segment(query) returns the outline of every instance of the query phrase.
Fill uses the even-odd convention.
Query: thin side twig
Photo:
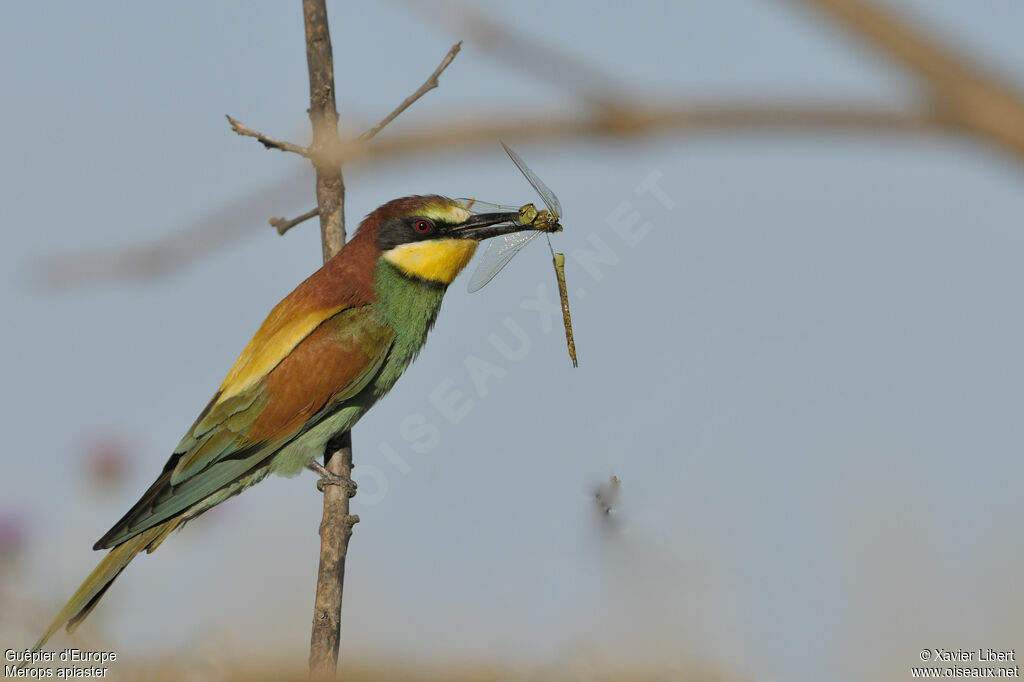
[[[359,143],[371,140],[385,127],[400,115],[426,93],[439,86],[439,77],[454,59],[461,49],[462,40],[452,46],[439,65],[421,86],[375,126],[362,133],[354,142]],[[286,220],[282,218],[271,218],[269,222],[282,235],[295,226],[314,216],[319,214],[319,206],[291,220]]]
[[[452,46],[439,65],[421,86],[375,126],[361,134],[355,142],[365,142],[371,140],[385,127],[425,94],[431,90],[439,86],[439,77],[455,58],[461,49],[462,42],[461,40]]]
[[[291,152],[307,158],[310,156],[310,151],[305,147],[285,141],[280,141],[265,135],[246,126],[229,115],[226,115],[233,131],[242,136],[247,136],[255,138],[268,149],[277,149],[284,152]]]
[[[488,53],[507,66],[553,86],[560,92],[573,95],[589,105],[601,108],[630,98],[635,90],[619,77],[567,50],[565,44],[552,44],[538,38],[530,31],[522,30],[513,22],[504,21],[473,3],[464,0],[440,1],[405,0],[401,3],[427,20],[441,23],[457,35],[468,38],[473,47]]]
[[[276,217],[269,219],[269,224],[277,229],[278,235],[283,235],[289,230],[299,224],[315,216],[319,215],[320,210],[318,206],[292,219],[288,219]]]

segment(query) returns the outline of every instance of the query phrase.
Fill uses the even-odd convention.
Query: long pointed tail
[[[152,551],[184,520],[179,517],[167,521],[131,538],[110,550],[60,611],[40,638],[32,648],[33,652],[39,651],[54,633],[66,623],[68,632],[73,632],[74,628],[92,611],[111,584],[138,553],[144,550]]]

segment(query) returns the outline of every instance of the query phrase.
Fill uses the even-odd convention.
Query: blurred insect
[[[594,496],[601,513],[607,516],[618,506],[618,501],[621,489],[621,481],[616,475],[612,475],[607,482],[599,486],[595,489]]]
[[[550,239],[549,233],[563,231],[559,221],[562,214],[562,207],[557,197],[511,148],[502,143],[503,148],[544,202],[546,209],[538,210],[531,202],[516,209],[478,202],[471,199],[462,201],[467,208],[478,208],[483,206],[495,210],[518,210],[520,224],[532,226],[533,230],[504,235],[490,240],[487,248],[468,283],[468,292],[474,292],[482,288],[494,278],[520,250],[540,234],[546,234],[558,285],[568,350],[574,367],[578,364],[572,328],[565,274],[565,254],[554,252]]]

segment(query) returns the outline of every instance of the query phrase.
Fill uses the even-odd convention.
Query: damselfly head
[[[537,214],[532,224],[535,229],[549,233],[562,231],[562,227],[558,220],[559,219],[546,210],[540,210]]]
[[[519,208],[519,220],[522,225],[532,225],[537,219],[539,214],[534,204],[530,203]]]

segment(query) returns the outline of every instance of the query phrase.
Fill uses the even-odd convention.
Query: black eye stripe
[[[383,252],[402,244],[438,238],[452,228],[454,224],[445,219],[413,215],[393,218],[385,222],[379,229],[376,241],[377,245]]]

